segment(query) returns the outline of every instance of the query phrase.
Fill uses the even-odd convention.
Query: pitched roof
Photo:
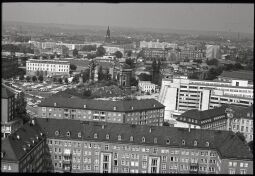
[[[215,109],[204,110],[206,111],[200,111],[196,109],[190,110],[187,111],[180,115],[182,116],[179,117],[184,117],[194,119],[199,121],[199,124],[202,120],[211,119],[213,120],[214,117],[216,117],[227,114],[225,112],[225,111],[228,106],[226,105],[222,105],[224,106],[213,108]]]
[[[63,108],[84,109],[84,105],[86,105],[86,109],[100,110],[109,111],[123,112],[132,111],[144,110],[151,109],[155,109],[164,108],[165,106],[154,99],[131,100],[122,100],[116,101],[104,100],[84,99],[76,98],[56,97],[49,97],[43,101],[37,106],[42,107],[50,107]],[[114,110],[114,107],[116,107],[116,110]],[[55,104],[56,106],[53,105]]]
[[[223,71],[223,73],[219,76],[222,77],[226,77],[236,79],[246,80],[253,81],[253,71]]]
[[[252,119],[253,121],[253,106],[245,107],[246,106],[230,105],[229,106],[233,111],[233,117],[236,118],[241,118]]]
[[[133,125],[127,124],[106,123],[98,122],[81,122],[76,120],[60,119],[47,119],[39,118],[35,120],[42,128],[48,138],[52,138],[70,140],[98,141],[102,142],[119,143],[124,143],[140,145],[150,145],[166,147],[187,148],[216,149],[220,154],[222,158],[231,158],[252,160],[253,156],[249,149],[248,145],[242,141],[233,132],[229,131],[204,130],[200,129],[191,129],[189,132],[188,129],[160,126]],[[70,132],[70,137],[66,136],[67,132]],[[93,138],[95,133],[97,134],[97,139]],[[121,135],[121,140],[117,140],[119,135]],[[133,141],[129,141],[131,136],[133,136]],[[154,143],[154,138],[157,138],[157,143]],[[197,146],[194,146],[195,139],[197,142]],[[105,139],[107,134],[109,135],[109,139]],[[141,142],[143,137],[145,138],[145,142]],[[185,145],[181,144],[184,139],[185,141]],[[206,146],[206,142],[209,142],[209,147]],[[170,140],[170,145],[165,141]],[[58,130],[59,135],[54,134]],[[81,133],[81,137],[78,137],[78,133]]]
[[[4,156],[1,160],[15,161],[13,162],[18,161],[24,156],[27,154],[28,150],[26,152],[23,148],[23,146],[26,146],[27,150],[28,148],[27,143],[29,142],[33,148],[32,143],[32,139],[36,141],[36,136],[40,137],[40,132],[42,132],[41,128],[36,124],[37,125],[30,126],[30,124],[28,123],[24,125],[14,133],[9,135],[8,137],[1,140],[1,152],[4,152]],[[20,139],[17,139],[17,135],[19,135]]]
[[[15,94],[7,88],[2,85],[2,98],[5,98],[6,99],[10,97],[15,96]]]

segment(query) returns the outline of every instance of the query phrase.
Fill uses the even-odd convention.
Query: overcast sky
[[[132,27],[159,28],[180,29],[195,30],[218,31],[228,31],[237,32],[254,33],[254,4],[248,4],[180,4],[146,3],[148,4],[130,3],[113,4],[99,3],[2,3],[3,11],[2,17],[4,21],[15,21],[30,22],[49,23],[72,24],[109,26]]]

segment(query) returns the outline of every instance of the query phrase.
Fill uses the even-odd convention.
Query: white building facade
[[[156,89],[156,85],[152,83],[150,82],[152,81],[139,81],[138,85],[139,89],[140,90],[144,92],[155,93]]]

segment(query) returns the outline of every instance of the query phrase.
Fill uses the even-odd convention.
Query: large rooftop
[[[77,140],[101,142],[118,143],[141,145],[147,145],[177,148],[196,148],[217,150],[220,154],[222,158],[226,158],[245,159],[252,160],[253,156],[249,149],[248,145],[243,142],[240,138],[230,131],[220,131],[212,130],[192,129],[190,130],[182,128],[152,126],[109,123],[93,122],[80,122],[82,121],[63,119],[64,120],[52,119],[44,119],[40,118],[35,121],[43,130],[48,138],[71,140]],[[197,141],[197,146],[194,146],[194,141]],[[108,140],[105,135],[110,135]],[[70,136],[67,136],[67,132],[70,132]],[[96,138],[94,138],[94,134],[98,134]],[[144,136],[145,142],[141,141]],[[119,136],[121,136],[121,140],[118,140]],[[129,140],[132,135],[133,140]],[[209,146],[205,145],[209,141]],[[157,138],[157,142],[155,143],[155,138]],[[181,142],[185,141],[185,145]],[[56,130],[59,133],[56,135]]]
[[[218,77],[225,77],[233,79],[237,79],[246,80],[253,81],[253,71],[223,71],[223,73]]]
[[[84,99],[76,98],[56,97],[49,97],[43,101],[37,106],[42,107],[49,107],[64,108],[81,109],[100,110],[109,111],[124,112],[133,111],[146,110],[164,108],[165,106],[157,101],[157,100],[152,99],[132,100],[122,100],[116,101],[104,100]],[[86,106],[85,108],[83,107]]]
[[[7,88],[6,87],[2,85],[2,98],[7,99],[10,97],[14,96],[15,94]]]

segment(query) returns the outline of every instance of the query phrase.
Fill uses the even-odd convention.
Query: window
[[[235,174],[235,169],[231,168],[229,170],[229,174]]]
[[[118,135],[118,140],[121,141],[121,135]]]
[[[194,142],[194,146],[197,146],[197,141],[195,140]]]
[[[170,144],[170,139],[167,139],[166,142],[166,144]]]
[[[206,142],[206,147],[209,147],[209,142]]]
[[[133,136],[131,136],[130,139],[131,143],[133,140]]]
[[[142,142],[145,142],[145,137],[142,137]]]
[[[240,169],[240,174],[247,174],[247,170],[245,169]]]
[[[59,135],[59,131],[55,131],[55,135],[58,136]]]
[[[97,133],[94,134],[94,139],[97,139],[98,137]]]
[[[68,138],[70,136],[70,132],[68,130],[67,134]]]
[[[81,138],[81,132],[79,132],[78,135],[79,138]]]
[[[154,138],[154,142],[156,145],[157,142],[157,138]]]
[[[109,139],[109,134],[107,134],[106,137],[106,139]]]
[[[229,167],[232,167],[232,162],[229,162]]]
[[[109,145],[105,145],[105,150],[109,150]]]
[[[167,156],[162,156],[162,162],[166,162],[167,160]]]
[[[182,140],[182,145],[185,145],[185,140]]]

